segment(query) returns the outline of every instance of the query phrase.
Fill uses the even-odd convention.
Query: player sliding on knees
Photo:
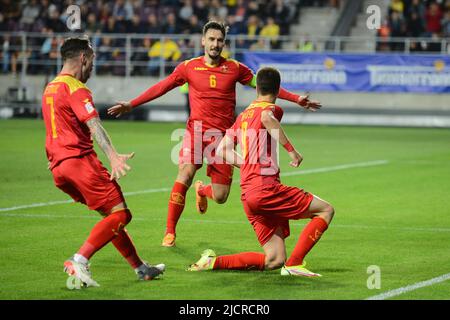
[[[165,269],[165,264],[152,266],[141,260],[125,227],[132,219],[131,211],[127,208],[120,186],[116,181],[123,176],[131,169],[127,162],[135,153],[122,155],[117,153],[107,133],[102,125],[98,114],[94,107],[91,92],[85,85],[91,74],[95,55],[89,40],[85,38],[70,38],[65,40],[61,48],[61,55],[64,61],[62,71],[45,89],[42,100],[42,111],[46,129],[46,150],[50,168],[56,186],[76,201],[85,204],[92,210],[97,210],[104,218],[94,226],[89,236],[77,253],[64,263],[64,272],[77,278],[87,286],[98,286],[89,269],[89,259],[110,241],[135,271],[139,280],[150,280],[161,275]],[[111,175],[99,160],[94,150],[91,135],[110,161]]]
[[[218,146],[217,154],[241,170],[241,199],[248,218],[265,253],[245,252],[230,255],[218,256],[210,249],[205,250],[198,261],[189,267],[189,271],[215,270],[220,269],[247,270],[271,270],[281,268],[281,275],[316,277],[321,275],[306,269],[305,257],[328,227],[334,215],[334,210],[331,205],[314,195],[296,187],[292,187],[281,184],[279,175],[280,171],[277,163],[276,148],[278,143],[284,146],[291,159],[290,165],[298,168],[303,158],[290,143],[280,124],[283,112],[275,103],[280,83],[280,74],[275,68],[263,68],[257,72],[257,99],[242,113],[238,117]],[[289,220],[312,219],[303,230],[293,251],[286,262],[285,238],[290,235]],[[241,146],[242,156],[234,150],[236,142]]]
[[[189,98],[191,111],[179,156],[179,165],[178,174],[169,198],[166,230],[162,245],[168,247],[175,246],[176,226],[184,209],[187,190],[191,186],[196,172],[202,167],[204,155],[208,159],[207,174],[211,179],[211,184],[205,185],[199,180],[195,184],[197,212],[204,214],[207,209],[207,198],[211,199],[218,203],[224,203],[228,197],[232,180],[233,167],[227,164],[219,164],[214,162],[215,153],[209,155],[204,151],[212,143],[218,144],[219,140],[202,134],[213,129],[222,136],[233,123],[236,103],[236,83],[255,87],[255,77],[251,70],[243,64],[231,59],[225,59],[221,55],[225,42],[227,28],[221,23],[210,21],[203,28],[202,43],[205,55],[181,62],[169,76],[151,87],[138,97],[130,101],[122,101],[108,109],[108,114],[118,117],[138,106],[161,96],[176,87],[188,83],[189,87]],[[304,96],[296,95],[281,88],[278,97],[296,103],[309,110],[314,111],[322,107],[318,101],[310,101],[308,95]],[[197,155],[193,150],[198,150]]]

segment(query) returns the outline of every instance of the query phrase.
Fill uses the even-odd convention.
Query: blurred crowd
[[[441,52],[442,48],[441,39],[450,39],[450,0],[431,0],[427,1],[419,0],[390,0],[387,16],[378,32],[378,36],[382,38],[378,45],[378,51],[403,51],[407,49],[412,52],[418,52],[422,51],[429,52]],[[426,38],[432,40],[431,42],[425,41],[409,41],[409,48],[405,48],[405,44],[403,40],[397,42],[387,41],[390,38],[394,40],[397,38],[405,38],[403,37],[422,38]]]
[[[229,35],[243,35],[247,37],[237,44],[240,48],[257,50],[260,44],[253,37],[260,35],[270,39],[269,46],[273,48],[280,48],[280,42],[276,39],[281,35],[289,35],[290,26],[298,17],[299,0],[293,0],[155,0],[98,0],[94,1],[80,0],[0,0],[0,31],[19,31],[36,32],[43,36],[27,39],[27,53],[27,58],[32,62],[56,59],[59,42],[53,33],[69,32],[66,23],[69,15],[66,11],[70,5],[78,5],[81,13],[81,28],[79,32],[90,34],[97,52],[98,73],[123,73],[123,62],[125,55],[125,38],[117,38],[114,34],[123,33],[143,35],[137,39],[132,39],[132,61],[146,62],[144,67],[137,65],[132,72],[154,74],[158,72],[161,59],[175,62],[199,52],[193,52],[195,44],[193,40],[179,40],[175,37],[160,39],[151,35],[163,34],[168,35],[177,34],[200,35],[205,22],[211,20],[222,21],[229,25]],[[2,41],[3,72],[16,71],[22,44],[20,37],[3,36]],[[31,63],[29,73],[41,73],[48,66]],[[315,0],[321,6],[323,1]]]

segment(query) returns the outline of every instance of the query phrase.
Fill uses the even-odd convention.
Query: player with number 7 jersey
[[[211,144],[217,145],[220,140],[216,137],[223,134],[233,124],[235,117],[236,95],[236,84],[248,85],[254,88],[256,84],[256,79],[251,69],[236,60],[222,58],[221,53],[225,45],[226,27],[221,23],[210,21],[203,28],[202,44],[204,48],[204,55],[180,63],[168,77],[162,80],[131,101],[122,101],[108,109],[108,113],[118,117],[136,107],[159,97],[176,87],[188,82],[189,86],[189,99],[191,111],[179,156],[179,167],[178,174],[169,199],[166,230],[162,245],[170,248],[175,245],[176,226],[184,209],[186,193],[192,182],[197,170],[202,167],[204,157],[208,158],[207,174],[211,179],[211,184],[205,185],[199,180],[195,184],[197,212],[204,214],[207,209],[207,198],[211,199],[218,203],[223,203],[227,200],[232,180],[233,167],[222,162],[216,161],[215,152],[207,153],[205,149],[214,150]],[[309,100],[308,96],[299,96],[281,88],[279,98],[291,101],[313,111],[321,107],[319,102]],[[216,134],[205,134],[212,131]]]
[[[85,84],[91,75],[95,54],[88,37],[74,37],[65,39],[60,49],[63,66],[59,75],[46,86],[42,98],[42,112],[46,129],[46,149],[49,166],[55,185],[61,190],[72,197],[74,201],[85,204],[92,210],[98,211],[103,217],[92,229],[88,237],[76,254],[64,262],[64,271],[71,277],[75,277],[87,286],[100,286],[93,278],[89,266],[90,259],[110,241],[134,270],[140,280],[150,280],[160,276],[165,270],[165,264],[152,266],[141,259],[125,227],[132,219],[131,211],[127,207],[120,187],[116,180],[124,176],[131,167],[125,162],[135,154],[119,154],[115,149],[110,138],[102,125],[98,114],[93,105],[91,93]],[[92,138],[96,141],[99,147],[105,154],[110,162],[111,174],[102,164],[94,151]]]

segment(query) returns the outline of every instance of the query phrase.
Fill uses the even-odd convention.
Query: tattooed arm
[[[99,117],[95,117],[87,121],[86,124],[90,130],[92,136],[102,150],[108,158],[110,162],[111,168],[111,174],[110,179],[120,179],[120,177],[125,176],[127,171],[131,169],[126,163],[126,161],[134,156],[134,153],[122,155],[117,153],[117,152],[112,144],[111,140],[106,131],[102,125]]]

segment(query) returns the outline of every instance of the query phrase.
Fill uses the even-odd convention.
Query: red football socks
[[[264,270],[265,264],[265,256],[263,253],[249,252],[240,253],[231,255],[218,256],[215,261],[213,269],[243,270]]]
[[[131,214],[128,209],[124,209],[112,213],[103,219],[95,225],[90,234],[88,238],[79,250],[78,253],[88,259],[120,233],[120,232],[131,220]]]
[[[175,181],[170,197],[168,205],[168,212],[166,228],[166,234],[169,233],[175,234],[176,225],[184,209],[185,203],[185,198],[188,188],[189,187],[182,183],[181,182]]]
[[[125,228],[120,231],[118,235],[112,239],[112,243],[121,254],[128,262],[133,269],[137,268],[144,263],[143,262],[138,255],[135,246],[127,232]]]
[[[212,186],[213,185],[209,184],[208,185],[200,187],[198,191],[198,194],[201,196],[205,196],[211,199],[213,199],[213,195]]]
[[[301,265],[305,256],[319,240],[321,236],[326,230],[329,227],[326,221],[319,217],[314,217],[305,227],[301,234],[299,239],[291,255],[287,261],[285,265],[288,266],[292,266]]]

